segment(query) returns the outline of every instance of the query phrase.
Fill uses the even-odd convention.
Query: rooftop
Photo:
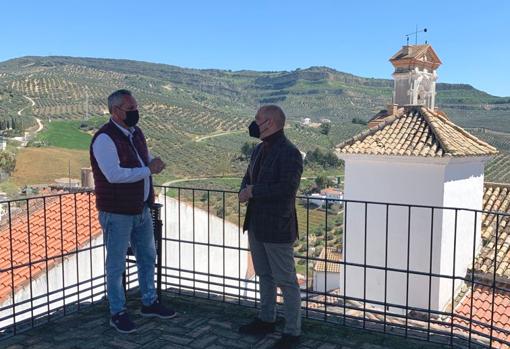
[[[385,117],[379,125],[361,133],[336,147],[336,151],[339,156],[347,154],[382,155],[399,156],[440,157],[453,156],[451,157],[483,156],[494,155],[498,153],[496,148],[477,138],[450,121],[442,114],[421,106],[407,106],[400,109],[399,113]]]
[[[257,314],[255,309],[232,304],[165,293],[163,297],[164,302],[174,307],[178,313],[178,317],[170,320],[149,319],[140,317],[134,310],[139,306],[137,293],[130,292],[128,296],[128,308],[132,310],[132,317],[139,329],[135,334],[125,335],[119,334],[109,326],[106,301],[85,308],[74,314],[56,319],[51,322],[1,342],[5,348],[19,348],[27,346],[31,348],[126,348],[130,349],[145,348],[211,348],[268,348],[280,337],[282,325],[280,318],[277,325],[278,333],[263,337],[242,336],[236,331],[239,325],[247,322]],[[321,321],[304,319],[303,324],[303,336],[299,349],[318,348],[325,349],[342,348],[387,349],[392,348],[407,349],[445,348],[443,346],[387,335],[325,323]]]
[[[475,286],[474,291],[470,289],[463,298],[460,304],[456,307],[455,312],[460,315],[468,319],[472,317],[472,322],[471,329],[486,334],[490,334],[490,328],[491,322],[499,328],[506,328],[508,331],[508,325],[510,322],[510,293],[506,292],[493,292],[491,288],[482,286]],[[495,337],[506,341],[510,341],[510,332],[505,332],[494,330],[492,334]],[[455,322],[467,328],[471,327],[469,322],[456,317]],[[505,346],[495,342],[493,345],[498,348],[504,348]],[[474,309],[471,312],[471,303]]]
[[[15,289],[22,287],[32,278],[50,268],[56,263],[60,263],[60,258],[51,258],[74,251],[102,233],[97,216],[94,193],[81,193],[53,196],[32,200],[27,210],[27,206],[22,201],[17,214],[11,216],[12,220],[10,226],[6,219],[0,227],[0,270],[6,270],[0,273],[0,302],[11,294],[13,282]],[[14,275],[8,270],[12,267],[16,269]],[[11,258],[11,236],[12,238],[12,261]],[[11,206],[13,212],[15,206],[14,202]],[[38,262],[48,259],[48,263]],[[31,268],[26,266],[32,264]]]
[[[404,46],[395,54],[390,58],[390,62],[395,66],[411,66],[416,64],[425,66],[430,69],[437,69],[442,63],[437,54],[433,49],[431,45],[427,44],[421,45],[408,45]]]
[[[483,246],[475,263],[475,271],[481,276],[489,274],[487,278],[492,279],[495,265],[496,267],[496,275],[500,282],[510,284],[510,217],[506,215],[482,214],[482,234]],[[494,212],[510,212],[510,184],[486,183],[484,189],[483,210]]]
[[[314,271],[321,272],[325,272],[327,264],[327,272],[333,272],[340,273],[341,269],[342,253],[335,248],[328,247],[323,249],[322,250],[319,257],[320,260],[315,263],[314,267]],[[327,252],[327,257],[326,255]]]
[[[328,194],[335,194],[333,195],[343,194],[342,190],[341,190],[338,188],[329,187],[324,189],[323,189],[319,192],[323,195]]]

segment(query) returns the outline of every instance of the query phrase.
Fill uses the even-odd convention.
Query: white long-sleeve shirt
[[[111,137],[104,133],[101,133],[95,140],[92,146],[93,153],[100,169],[106,178],[110,183],[133,183],[143,179],[144,181],[144,202],[148,199],[150,188],[150,180],[151,172],[149,168],[145,166],[140,156],[136,150],[136,153],[141,167],[133,168],[124,168],[120,166],[120,160],[117,151],[117,149]],[[129,139],[135,149],[132,138],[132,133],[134,132],[134,128],[126,129],[116,123],[115,121],[111,120]],[[152,155],[149,152],[149,162],[153,159]]]

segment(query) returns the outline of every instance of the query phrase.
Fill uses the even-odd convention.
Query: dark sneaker
[[[164,319],[169,319],[173,318],[177,315],[175,311],[162,305],[159,300],[156,300],[152,305],[148,306],[142,305],[141,311],[141,315],[145,317],[156,317]]]
[[[282,337],[270,348],[275,349],[289,349],[296,348],[298,345],[300,340],[300,336],[294,336],[286,334],[282,334]]]
[[[263,335],[271,333],[275,331],[275,323],[273,322],[267,322],[263,321],[258,318],[257,318],[248,324],[239,327],[239,333],[243,334],[252,335]]]
[[[110,325],[115,328],[118,332],[127,334],[128,333],[132,333],[136,331],[136,327],[135,325],[130,319],[126,311],[122,311],[112,316],[110,320]]]

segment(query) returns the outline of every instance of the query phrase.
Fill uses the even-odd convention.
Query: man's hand
[[[251,198],[252,198],[252,189],[253,185],[247,185],[246,188],[245,188],[239,192],[239,200],[241,203],[245,203],[246,202]]]
[[[156,157],[150,162],[148,166],[151,172],[151,174],[157,174],[161,172],[162,172],[166,165],[159,157]]]

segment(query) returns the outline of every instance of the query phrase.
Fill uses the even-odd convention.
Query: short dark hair
[[[282,108],[276,105],[270,104],[272,105],[265,105],[260,107],[257,113],[262,113],[272,118],[277,125],[278,126],[282,128],[284,127],[286,119],[285,113],[283,112]]]
[[[132,96],[132,92],[126,89],[121,89],[116,91],[109,95],[108,100],[108,109],[111,114],[114,106],[120,106],[122,103],[125,96]]]

